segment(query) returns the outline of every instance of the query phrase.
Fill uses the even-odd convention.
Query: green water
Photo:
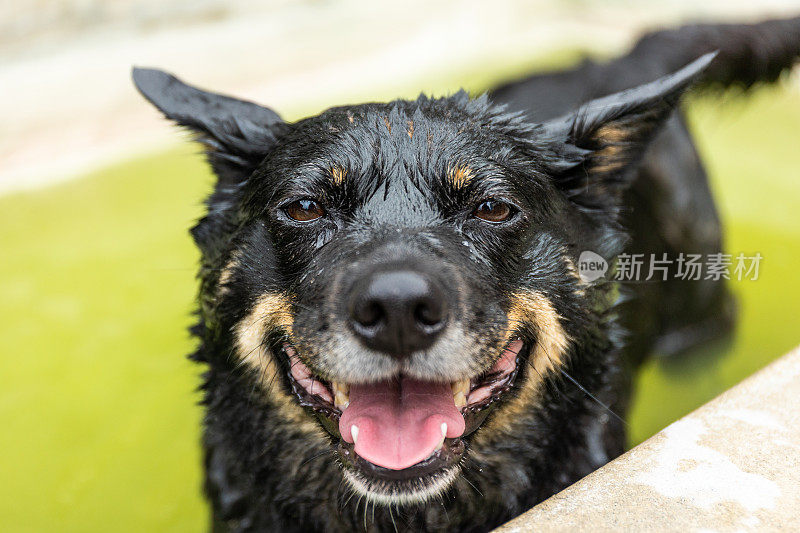
[[[800,95],[796,86],[792,90],[769,88],[759,90],[746,99],[740,97],[708,98],[693,101],[689,107],[691,123],[696,133],[699,147],[712,179],[712,186],[725,222],[727,252],[763,255],[758,281],[731,281],[730,286],[738,297],[740,309],[738,328],[731,344],[716,347],[675,360],[654,359],[643,369],[637,383],[638,393],[630,418],[632,445],[642,441],[676,418],[689,412],[800,343],[800,320],[796,299],[800,293],[800,172],[797,167],[799,153]]]
[[[0,519],[5,531],[164,531],[199,531],[206,526],[207,512],[200,495],[199,411],[195,389],[198,369],[183,358],[193,345],[185,332],[194,295],[196,253],[185,230],[201,212],[200,203],[212,181],[194,147],[119,164],[85,178],[39,191],[0,198],[0,333],[3,342],[0,372]],[[794,263],[800,258],[800,231],[797,127],[800,123],[800,94],[788,89],[762,89],[748,98],[703,99],[692,102],[690,115],[727,223],[729,251],[763,254],[759,281],[732,283],[741,303],[741,324],[733,344],[680,360],[653,362],[642,371],[631,419],[632,442],[638,442],[768,363],[800,341],[795,300],[800,294]]]

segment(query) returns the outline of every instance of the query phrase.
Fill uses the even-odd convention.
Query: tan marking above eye
[[[475,175],[469,167],[462,164],[459,164],[455,166],[449,166],[447,170],[447,178],[452,186],[457,189],[461,189],[470,183]]]
[[[508,219],[513,212],[512,207],[505,202],[493,199],[488,199],[480,203],[475,209],[472,214],[476,217],[483,220],[494,223],[502,222]]]
[[[333,184],[338,186],[342,185],[347,175],[347,170],[340,166],[336,165],[331,168],[331,180]]]
[[[301,222],[309,222],[320,218],[325,215],[325,210],[317,201],[310,199],[300,199],[286,206],[285,211],[291,219]]]

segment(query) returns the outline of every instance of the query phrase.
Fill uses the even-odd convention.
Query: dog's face
[[[198,132],[219,179],[208,214],[193,231],[204,259],[201,314],[212,336],[230,349],[217,363],[249,374],[257,391],[291,428],[333,450],[349,486],[373,501],[398,504],[424,500],[445,490],[458,476],[464,454],[502,437],[535,414],[542,383],[580,353],[581,344],[599,311],[612,305],[602,283],[583,284],[574,263],[582,250],[593,250],[611,258],[622,243],[615,216],[625,170],[703,64],[696,63],[674,76],[628,93],[593,102],[573,116],[534,126],[461,93],[453,97],[336,108],[290,125],[266,108],[193,89],[158,71],[136,71],[138,88],[168,116]]]
[[[242,189],[242,224],[223,271],[222,298],[255,303],[238,327],[239,354],[246,356],[268,336],[270,353],[247,358],[261,374],[267,357],[288,367],[286,378],[297,402],[310,408],[334,438],[347,480],[377,499],[412,498],[440,490],[453,476],[467,443],[491,409],[522,377],[517,369],[537,343],[546,348],[533,354],[537,371],[543,374],[559,364],[569,341],[549,296],[555,283],[568,295],[579,288],[566,252],[570,238],[557,221],[567,219],[570,206],[539,169],[539,162],[526,159],[512,140],[489,134],[478,124],[465,96],[454,99],[336,109],[294,125]],[[249,328],[258,322],[272,324],[254,338]]]

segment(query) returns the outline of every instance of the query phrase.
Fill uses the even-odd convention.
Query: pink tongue
[[[339,428],[344,441],[353,444],[352,425],[358,427],[355,451],[359,456],[376,465],[395,470],[403,469],[418,463],[429,457],[442,440],[442,424],[447,423],[446,438],[456,438],[463,434],[465,427],[464,418],[455,406],[450,384],[429,382],[408,378],[403,378],[365,385],[351,385],[349,395],[350,402],[340,418]]]

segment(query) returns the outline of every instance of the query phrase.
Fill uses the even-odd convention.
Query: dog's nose
[[[428,274],[411,270],[378,271],[361,279],[354,286],[350,296],[349,308],[351,328],[366,346],[397,358],[404,358],[414,352],[431,346],[447,323],[448,309],[443,291],[438,281]]]

